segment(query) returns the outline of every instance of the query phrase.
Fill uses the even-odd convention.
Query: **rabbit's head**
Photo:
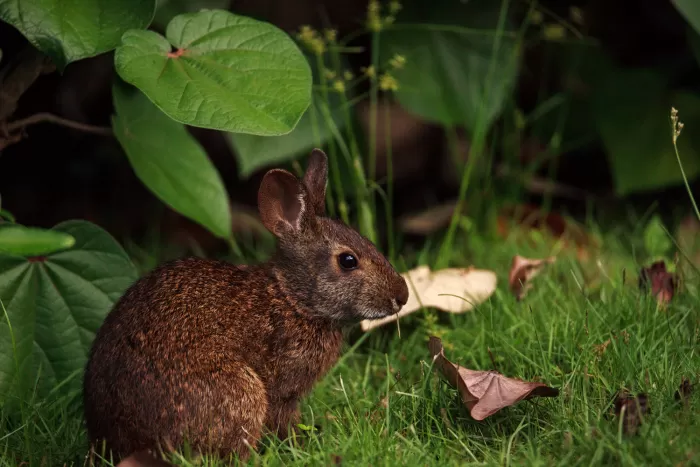
[[[258,195],[258,202],[262,223],[278,238],[278,249],[273,261],[273,269],[287,294],[304,305],[312,314],[344,322],[353,322],[365,319],[376,319],[398,312],[408,299],[407,283],[370,241],[342,222],[325,217],[325,197],[328,167],[326,154],[316,148],[311,154],[307,170],[302,181],[286,170],[276,169],[268,171],[262,180]]]

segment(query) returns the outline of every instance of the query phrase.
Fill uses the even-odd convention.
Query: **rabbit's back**
[[[270,317],[266,310],[270,306],[265,287],[269,277],[264,270],[251,267],[238,267],[219,261],[189,258],[163,265],[138,281],[127,291],[106,319],[94,341],[84,379],[85,411],[89,434],[92,440],[105,439],[110,449],[125,453],[149,447],[159,440],[178,445],[185,439],[200,444],[206,441],[214,448],[225,446],[223,453],[246,448],[242,440],[249,438],[252,445],[257,438],[267,410],[267,396],[264,381],[267,369],[263,361],[269,350]],[[251,434],[229,429],[225,424],[246,428]]]

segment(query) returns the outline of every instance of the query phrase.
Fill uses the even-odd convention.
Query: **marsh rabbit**
[[[299,419],[298,402],[337,361],[343,340],[341,328],[364,319],[376,319],[398,312],[409,297],[406,282],[370,241],[339,221],[325,217],[325,195],[328,168],[326,155],[318,149],[311,152],[307,170],[301,180],[286,170],[276,169],[266,172],[258,192],[258,206],[262,222],[277,238],[277,249],[270,261],[259,265],[236,266],[223,261],[194,258],[180,259],[164,264],[135,282],[114,306],[95,337],[84,376],[84,407],[89,440],[98,452],[104,445],[118,459],[143,450],[174,450],[186,443],[195,451],[226,456],[234,454],[244,461],[263,435],[268,431],[284,438]]]

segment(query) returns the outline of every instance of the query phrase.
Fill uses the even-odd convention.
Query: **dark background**
[[[116,139],[69,129],[48,123],[28,127],[26,138],[0,152],[0,191],[3,208],[10,210],[21,224],[48,227],[64,220],[75,218],[87,219],[106,228],[119,239],[141,237],[158,221],[160,230],[168,240],[178,241],[183,231],[213,245],[215,241],[202,229],[169,210],[144,187],[134,174]],[[565,18],[571,5],[579,6],[587,17],[586,34],[599,40],[606,51],[627,67],[673,67],[679,85],[692,86],[698,81],[698,65],[689,52],[686,36],[686,22],[668,0],[594,0],[583,2],[549,0],[539,3]],[[445,139],[441,129],[411,116],[397,107],[393,111],[397,217],[456,196],[458,183],[444,176]],[[112,111],[111,84],[114,78],[113,55],[109,53],[70,64],[62,75],[57,72],[41,76],[21,98],[18,109],[10,120],[22,118],[38,112],[50,112],[75,121],[108,127]],[[583,190],[588,195],[555,198],[555,205],[582,216],[587,202],[604,203],[612,220],[628,209],[643,210],[656,201],[660,211],[670,213],[689,208],[687,193],[683,185],[621,198],[615,198],[605,153],[600,144],[593,143],[570,154],[559,154],[555,178],[560,183]],[[332,24],[341,37],[361,27],[366,8],[366,0],[296,0],[245,0],[232,2],[230,11],[269,21],[291,34],[306,23],[320,29]],[[260,178],[266,169],[262,169],[244,181],[238,178],[235,158],[221,133],[214,131],[190,128],[221,173],[233,203],[254,207]],[[543,82],[554,90],[558,85],[556,70],[543,71],[541,47],[528,48],[517,88],[517,102],[526,112],[537,104],[537,92]],[[4,56],[0,66],[5,66],[29,44],[20,34],[6,23],[0,23],[0,43]],[[367,53],[348,56],[355,70],[370,60],[367,46]],[[541,141],[524,141],[521,151],[524,158],[541,146]],[[537,203],[542,197],[540,193],[530,192],[528,201]],[[368,36],[358,37],[354,45],[368,46]]]

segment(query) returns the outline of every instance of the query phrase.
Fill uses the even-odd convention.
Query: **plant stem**
[[[676,141],[673,141],[674,150],[684,182],[686,189],[688,193],[696,215],[699,221],[700,219],[700,210],[699,210],[691,190],[681,161]]]
[[[347,141],[349,147],[352,163],[353,185],[355,189],[356,202],[359,209],[360,215],[358,219],[361,233],[367,236],[370,240],[375,241],[376,237],[371,219],[371,216],[367,216],[367,206],[366,206],[368,194],[366,177],[365,177],[358,145],[354,132],[351,110],[346,92],[339,92],[341,101],[341,108],[345,124],[345,129]],[[343,75],[342,65],[340,55],[337,50],[331,52],[331,60],[332,58],[335,73],[339,76]]]
[[[348,211],[339,171],[339,164],[337,158],[336,147],[333,137],[328,141],[328,151],[331,176],[333,180],[338,198],[338,209],[342,222],[349,223]],[[322,54],[316,54],[317,67],[320,81],[322,85],[321,93],[326,106],[330,107],[327,83],[324,71],[325,66]],[[325,117],[332,119],[332,114]],[[327,122],[330,126],[333,122]]]
[[[243,253],[233,235],[231,235],[231,236],[227,238],[227,242],[230,249],[238,258],[243,258]]]
[[[489,85],[485,90],[481,103],[473,132],[466,165],[461,180],[459,189],[458,206],[464,203],[473,168],[484,147],[486,135],[488,131],[488,121],[485,114],[485,102],[488,102],[493,87]],[[496,70],[496,56],[499,51],[504,29],[509,0],[503,0],[499,14],[497,30],[498,34],[495,34],[492,51],[486,83],[493,84]],[[446,236],[439,251],[436,263],[436,269],[444,268],[448,265],[459,217],[458,215],[453,215]]]
[[[318,113],[317,112],[316,104],[317,94],[313,92],[312,97],[312,101],[309,110],[313,135],[315,142],[317,148],[321,148],[322,144]],[[329,214],[332,218],[336,216],[335,202],[331,190],[326,190],[326,198]]]
[[[35,114],[20,120],[16,120],[7,124],[6,129],[9,132],[14,132],[38,123],[48,122],[89,133],[91,133],[106,136],[113,136],[113,132],[111,128],[92,125],[73,121],[57,116],[53,114],[44,112]]]
[[[391,109],[389,103],[389,97],[386,97],[384,103],[385,110],[384,114],[386,139],[386,159],[387,181],[387,195],[385,203],[386,207],[387,227],[387,235],[389,259],[393,262],[395,259],[395,249],[393,225],[393,202],[394,198],[393,163],[392,145],[391,124]]]
[[[370,129],[368,155],[368,169],[369,179],[374,181],[376,176],[376,137],[377,115],[377,101],[378,93],[377,78],[370,80],[370,108],[369,123]],[[377,30],[372,33],[371,54],[371,63],[376,75],[378,72],[378,58],[380,34]]]

